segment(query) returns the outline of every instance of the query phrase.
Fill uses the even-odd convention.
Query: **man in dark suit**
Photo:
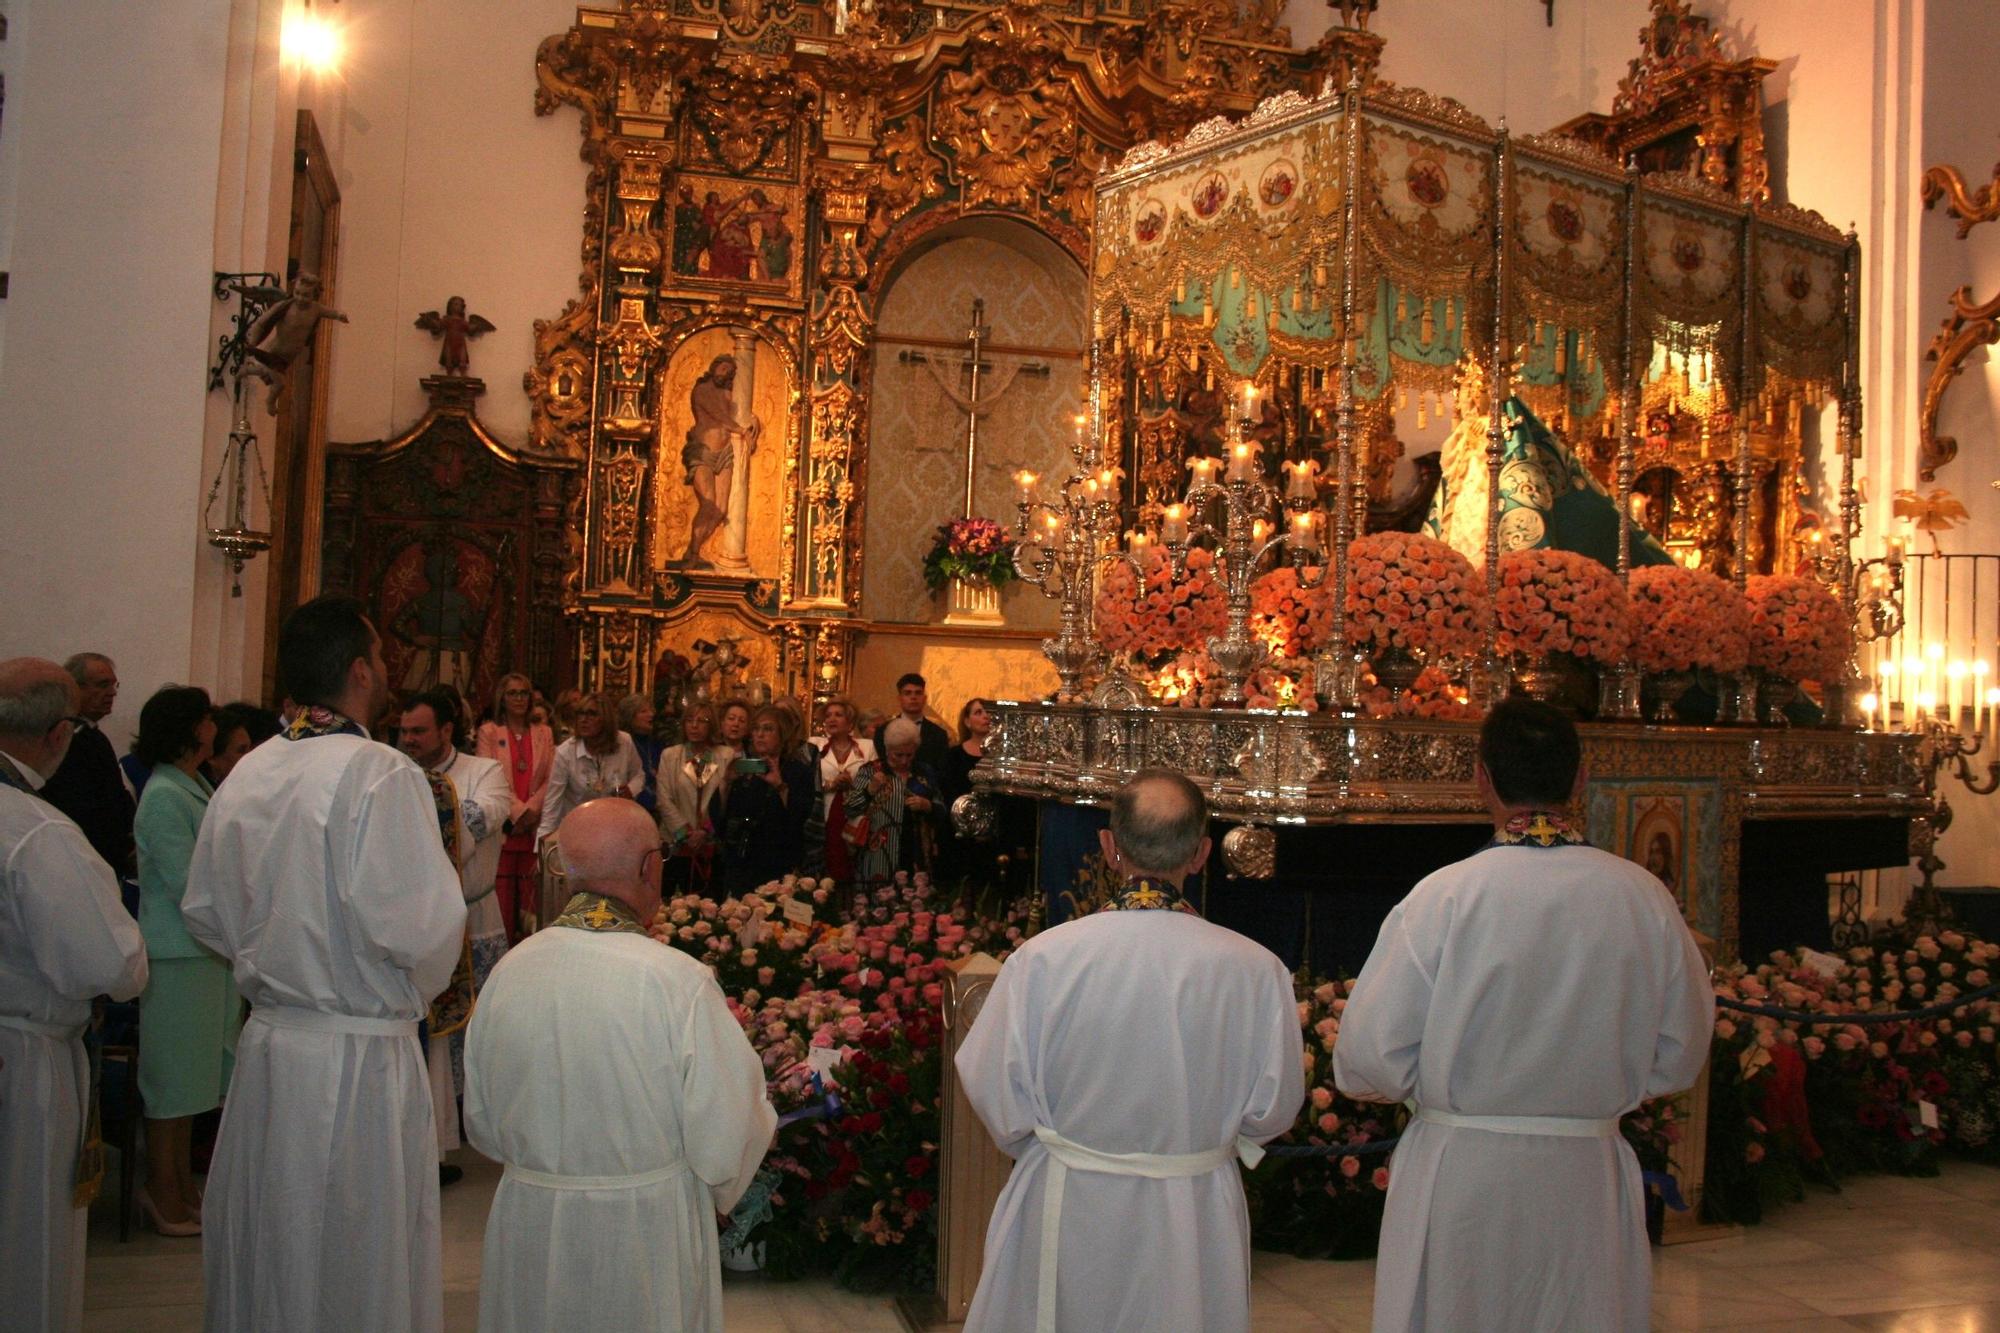
[[[920,733],[916,762],[926,767],[933,776],[944,771],[945,761],[953,743],[951,736],[942,726],[925,716],[927,701],[927,683],[922,675],[912,672],[899,677],[897,684],[900,714],[918,727]]]
[[[122,877],[134,875],[134,805],[123,779],[113,747],[98,725],[113,710],[119,686],[114,662],[102,654],[85,652],[70,657],[63,665],[78,686],[79,700],[74,736],[64,761],[39,794],[73,820],[99,855]]]

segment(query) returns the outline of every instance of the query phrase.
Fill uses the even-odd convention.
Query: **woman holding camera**
[[[788,755],[786,718],[778,708],[767,706],[754,713],[749,734],[749,755],[731,761],[729,780],[723,796],[723,863],[726,892],[734,896],[797,870],[803,860],[805,823],[813,812],[816,795],[812,765]]]

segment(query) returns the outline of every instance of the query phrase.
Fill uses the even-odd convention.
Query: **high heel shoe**
[[[172,1222],[165,1220],[142,1184],[134,1190],[134,1199],[140,1210],[142,1218],[160,1235],[166,1237],[193,1237],[203,1234],[199,1216],[183,1222]]]

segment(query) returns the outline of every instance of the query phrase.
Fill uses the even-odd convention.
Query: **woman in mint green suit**
[[[216,727],[208,694],[197,687],[166,686],[144,704],[132,752],[153,767],[134,818],[141,894],[139,919],[152,974],[140,1002],[139,1089],[146,1113],[147,1179],[138,1196],[142,1210],[163,1235],[194,1235],[200,1232],[200,1197],[193,1180],[190,1153],[191,1118],[219,1105],[227,1086],[241,1010],[229,963],[190,938],[180,917],[189,864],[212,789],[199,770],[214,743]]]

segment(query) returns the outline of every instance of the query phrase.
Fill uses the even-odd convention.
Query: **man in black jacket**
[[[98,724],[113,711],[119,686],[114,662],[102,654],[85,652],[70,657],[63,665],[79,687],[79,703],[73,740],[60,767],[43,788],[41,796],[75,821],[98,853],[121,878],[134,875],[134,804],[126,787],[112,745]]]
[[[947,755],[953,744],[950,733],[925,715],[927,704],[927,682],[921,674],[910,672],[901,676],[897,682],[899,713],[919,728],[919,741],[915,762],[927,768],[932,775],[943,773]]]

